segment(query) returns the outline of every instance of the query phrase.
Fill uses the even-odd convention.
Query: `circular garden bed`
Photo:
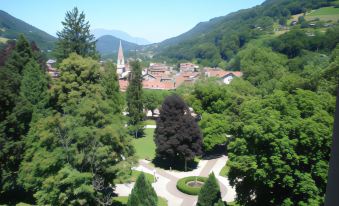
[[[188,177],[182,178],[178,180],[176,186],[178,190],[186,194],[191,195],[198,195],[199,192],[204,183],[207,179],[207,177],[195,176],[190,176]]]

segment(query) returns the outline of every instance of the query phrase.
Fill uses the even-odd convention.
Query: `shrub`
[[[221,205],[223,204],[222,201],[220,203],[221,197],[220,188],[217,180],[215,177],[214,173],[211,173],[208,178],[204,185],[201,188],[198,198],[197,206],[210,206],[215,204],[217,205]]]
[[[131,193],[128,198],[127,205],[128,206],[154,206],[158,204],[158,197],[151,184],[146,178],[145,173],[141,172],[133,188]]]
[[[190,176],[188,177],[182,178],[177,181],[177,185],[176,185],[178,190],[186,194],[193,195],[198,195],[200,191],[201,187],[192,187],[186,184],[189,182],[197,180],[197,181],[201,182],[205,182],[207,179],[206,177],[196,176]]]

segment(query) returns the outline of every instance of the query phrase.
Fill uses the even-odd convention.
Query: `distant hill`
[[[106,35],[97,39],[96,46],[97,51],[103,56],[115,55],[118,51],[120,39],[115,37],[111,35]],[[142,47],[138,45],[127,41],[121,40],[124,53],[129,53],[129,52],[137,50],[141,48]]]
[[[292,15],[303,13],[310,10],[333,5],[335,4],[336,0],[267,0],[263,3],[250,9],[245,9],[223,16],[211,19],[210,21],[200,23],[187,32],[176,37],[165,40],[162,42],[148,46],[148,49],[155,53],[154,58],[169,61],[194,61],[200,64],[211,66],[219,66],[224,67],[237,53],[244,46],[250,41],[264,35],[270,35],[274,33],[274,28],[280,24],[284,25]]]
[[[57,39],[53,36],[27,23],[23,21],[12,16],[4,11],[0,10],[0,42],[4,42],[9,39],[17,39],[18,35],[23,34],[27,37],[29,41],[35,41],[39,48],[46,51],[47,50],[52,50]]]
[[[152,43],[143,38],[139,37],[133,37],[128,34],[125,32],[118,30],[97,29],[95,29],[90,32],[97,38],[97,39],[103,36],[107,35],[111,35],[120,39],[124,40],[128,42],[132,42],[139,45],[145,45],[150,44]]]

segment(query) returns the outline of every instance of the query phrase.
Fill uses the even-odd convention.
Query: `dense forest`
[[[227,152],[229,156],[229,160],[227,164],[230,169],[228,176],[232,185],[236,187],[237,195],[237,202],[242,205],[323,205],[326,186],[329,156],[332,138],[333,117],[335,106],[335,97],[339,81],[339,47],[332,44],[323,44],[321,48],[329,52],[329,56],[313,49],[314,42],[301,35],[297,35],[292,31],[264,44],[249,43],[236,55],[237,63],[243,70],[245,78],[235,80],[229,85],[222,85],[213,79],[202,80],[194,85],[190,90],[182,90],[182,94],[187,102],[203,117],[200,123],[203,133],[203,139],[205,152],[212,151],[220,144],[227,142]],[[333,28],[321,37],[322,41],[336,42],[338,38],[338,28]],[[293,46],[291,52],[288,48],[297,43],[301,47]]]
[[[159,43],[155,58],[163,59],[169,61],[194,61],[207,66],[238,69],[228,64],[234,57],[246,44],[252,40],[266,37],[275,33],[275,29],[281,25],[282,27],[289,26],[288,21],[292,15],[301,14],[310,10],[333,5],[337,5],[333,0],[270,0],[264,2],[262,5],[232,13],[226,16],[214,18],[207,22],[200,23],[191,30],[177,37],[172,38]],[[301,22],[293,28],[300,28]]]

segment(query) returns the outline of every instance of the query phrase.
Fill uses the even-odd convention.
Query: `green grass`
[[[156,125],[156,121],[154,120],[149,120],[151,119],[147,120],[144,121],[144,125]]]
[[[234,202],[228,202],[227,205],[230,206],[240,206],[238,203]]]
[[[327,15],[339,15],[339,8],[329,7],[324,7],[319,9],[318,9],[310,13],[308,16],[312,16]]]
[[[221,176],[227,177],[228,175],[229,169],[230,169],[228,165],[226,164],[222,169],[219,174]]]
[[[154,129],[148,128],[150,129],[145,129],[145,137],[134,139],[133,138],[132,144],[133,144],[136,151],[136,156],[141,159],[153,160],[155,156],[155,144],[153,139]]]
[[[115,181],[116,184],[120,184],[125,183],[135,182],[138,177],[141,173],[141,172],[136,170],[132,170],[132,174],[129,176],[125,178],[117,179],[119,180]],[[154,182],[154,176],[152,174],[146,173],[144,172],[145,175],[147,180],[152,183]]]
[[[323,21],[335,21],[339,20],[339,8],[329,7],[324,7],[313,11],[305,16],[306,20],[312,20],[318,18]]]
[[[124,206],[125,205],[127,204],[128,198],[129,197],[124,196],[120,196],[118,197],[114,197],[113,200],[113,204],[114,202],[116,203],[112,205],[115,205],[117,203],[119,203]],[[156,206],[168,206],[167,201],[167,200],[161,197],[158,197],[158,205]]]

